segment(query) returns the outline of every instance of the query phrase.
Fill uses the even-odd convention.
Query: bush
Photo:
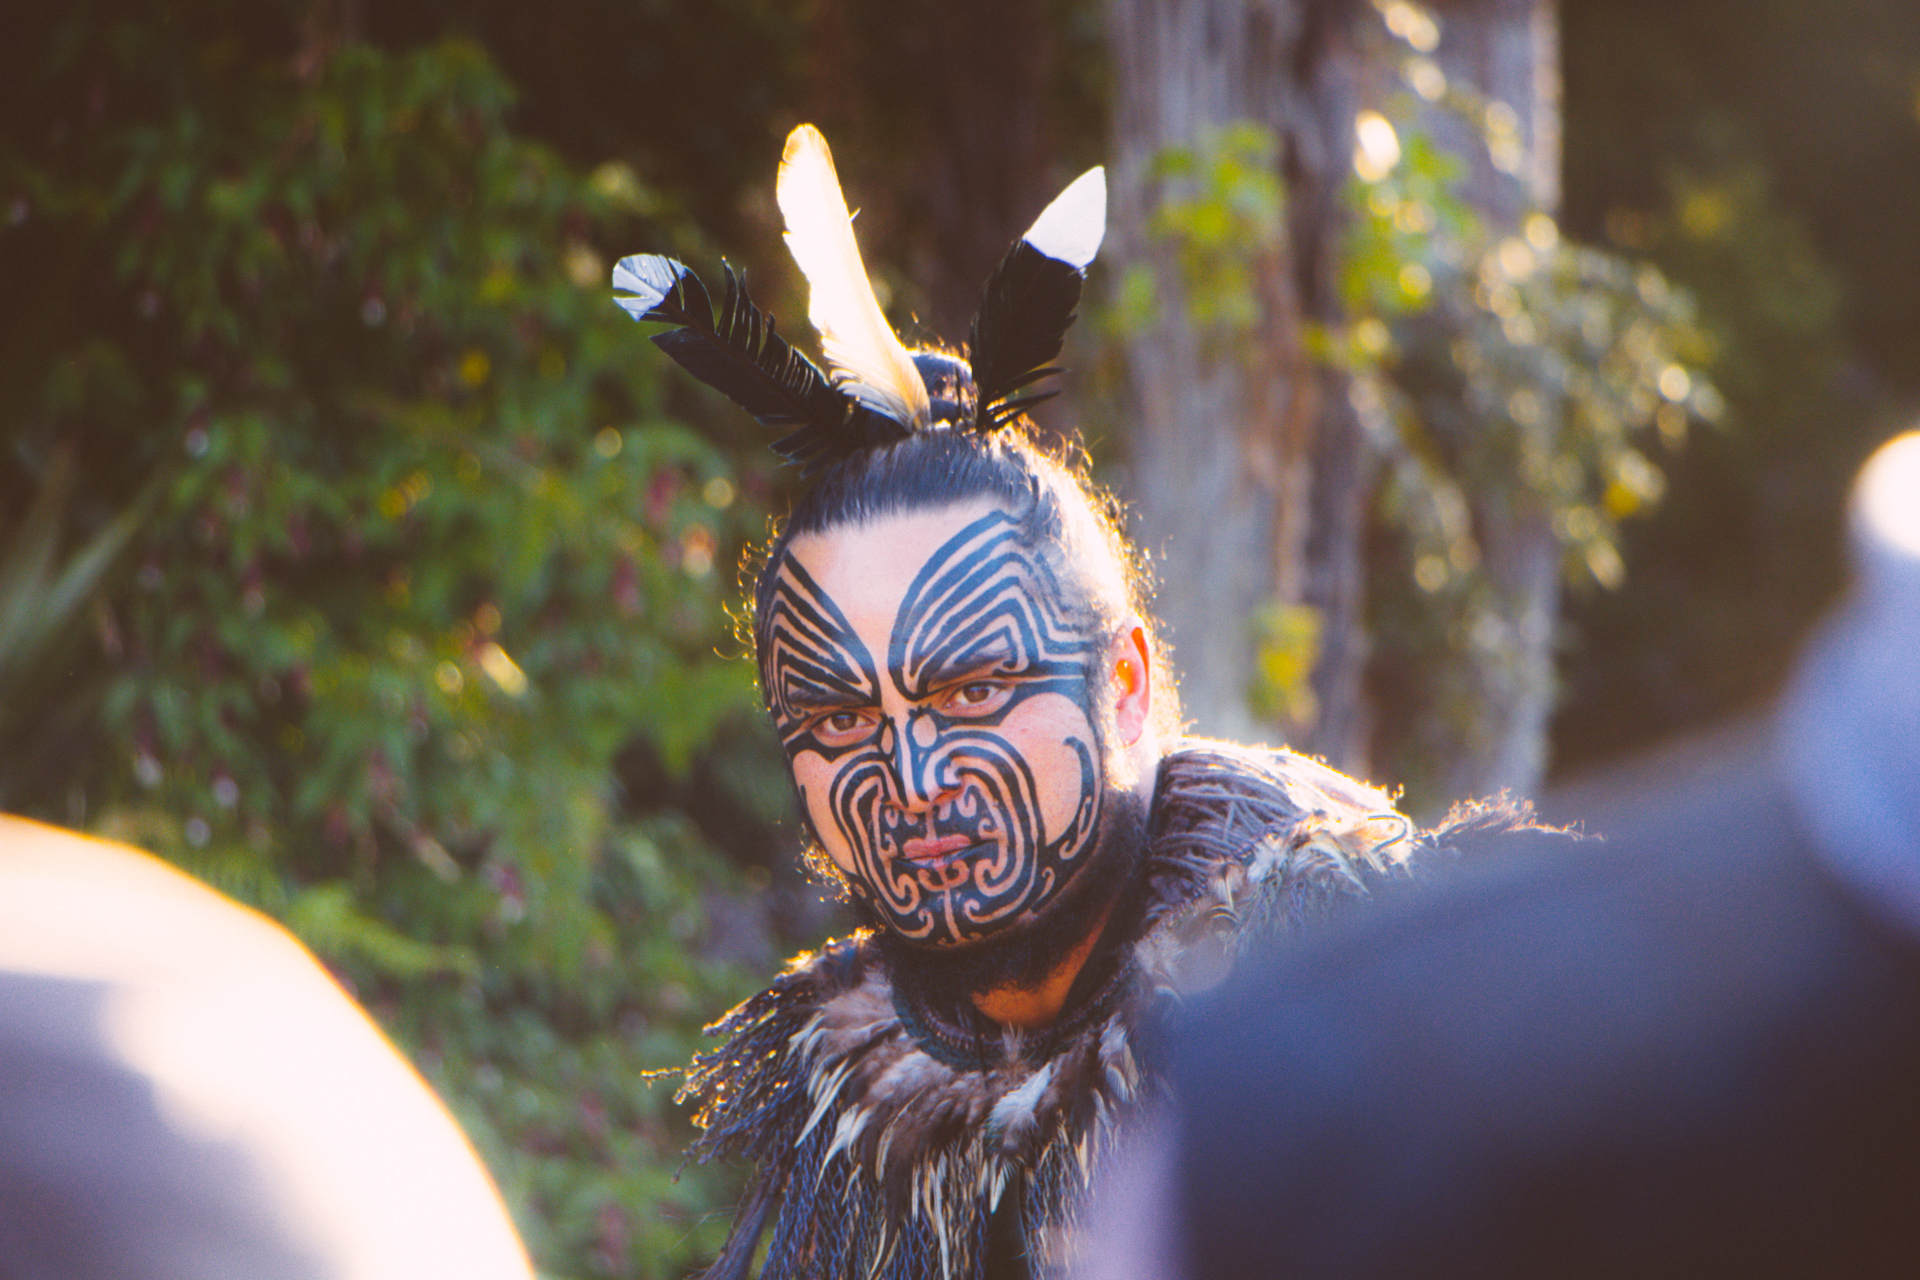
[[[24,131],[0,158],[0,258],[33,262],[41,319],[33,350],[4,369],[15,417],[0,496],[43,489],[68,457],[81,481],[66,508],[74,548],[136,512],[139,528],[94,608],[94,644],[65,645],[56,676],[0,710],[0,780],[10,801],[136,841],[288,921],[374,1008],[448,1097],[497,1173],[543,1269],[554,1274],[672,1275],[713,1249],[725,1225],[707,1212],[727,1190],[704,1172],[674,1181],[687,1130],[645,1070],[684,1062],[699,1023],[745,991],[746,969],[716,960],[711,906],[749,894],[684,811],[623,816],[610,779],[615,752],[638,736],[674,771],[752,708],[752,682],[723,611],[725,569],[761,518],[742,493],[763,488],[667,411],[661,365],[608,299],[608,249],[683,240],[631,173],[613,166],[586,177],[512,134],[509,90],[477,48],[456,42],[405,55],[384,55],[259,11],[186,3],[138,20],[47,20],[30,71],[61,137]],[[59,711],[66,736],[54,746],[37,730]]]

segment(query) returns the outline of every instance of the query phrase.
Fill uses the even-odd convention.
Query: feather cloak
[[[1157,1079],[1142,1057],[1143,1033],[1163,1001],[1217,982],[1249,941],[1321,916],[1409,869],[1416,851],[1433,850],[1381,792],[1298,755],[1188,739],[1162,762],[1150,822],[1141,925],[1104,985],[1044,1032],[964,1042],[944,1033],[896,992],[870,938],[859,933],[797,958],[776,982],[708,1028],[726,1043],[695,1060],[679,1096],[698,1101],[699,1155],[751,1158],[758,1168],[732,1237],[709,1277],[745,1277],[762,1230],[771,1225],[764,1280],[865,1276],[888,1280],[972,1280],[983,1275],[992,1237],[1012,1230],[1033,1275],[1058,1274],[1091,1177]]]

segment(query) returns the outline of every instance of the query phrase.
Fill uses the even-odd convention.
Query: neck
[[[1046,1027],[1058,1017],[1076,980],[1085,967],[1111,915],[1110,905],[1094,921],[1083,937],[1057,966],[1032,983],[1006,983],[970,994],[971,1003],[985,1016],[1000,1024],[1028,1030]]]
[[[1087,865],[1081,868],[1064,899],[1036,918],[964,949],[924,948],[908,943],[870,915],[861,921],[869,926],[897,991],[920,1010],[966,1021],[969,1010],[1003,1026],[1026,1030],[1047,1027],[1062,1015],[1079,979],[1096,960],[1100,942],[1112,932],[1129,930],[1142,904],[1138,890],[1146,853],[1147,807],[1140,791],[1119,791],[1102,817],[1102,831]]]

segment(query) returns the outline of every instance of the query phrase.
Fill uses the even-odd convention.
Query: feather
[[[864,267],[829,150],[820,133],[810,125],[800,125],[788,136],[775,191],[786,225],[785,241],[810,285],[810,319],[821,335],[823,349],[838,387],[870,409],[916,431],[930,424],[930,406],[926,388],[910,357],[882,313]]]
[[[679,326],[654,336],[653,342],[696,378],[727,395],[764,425],[798,427],[774,443],[775,450],[811,474],[834,459],[903,434],[900,429],[838,391],[819,368],[777,334],[774,320],[754,306],[743,278],[723,264],[726,287],[717,321],[706,287],[686,265],[661,255],[633,255],[621,260],[612,271],[617,304],[637,320],[656,321]]]
[[[768,989],[713,1024],[725,1045],[694,1060],[683,1095],[700,1101],[701,1155],[750,1156],[760,1170],[713,1277],[742,1277],[766,1226],[763,1280],[858,1276],[874,1280],[978,1280],[1001,1257],[1002,1227],[1018,1228],[1034,1274],[1054,1274],[1083,1210],[1089,1182],[1109,1159],[1140,1100],[1157,1092],[1158,1065],[1135,1044],[1160,1015],[1158,1003],[1229,889],[1240,917],[1230,951],[1252,934],[1310,918],[1298,904],[1353,899],[1398,868],[1404,846],[1429,847],[1427,837],[1406,840],[1399,815],[1375,811],[1375,794],[1302,757],[1187,739],[1164,761],[1158,778],[1138,943],[1084,1021],[1033,1038],[983,1041],[978,1065],[960,1065],[935,1055],[929,1010],[905,1003],[872,939],[857,934],[800,959]]]
[[[969,348],[977,396],[976,427],[986,431],[997,429],[1056,393],[1048,391],[1018,394],[1033,383],[1060,370],[1054,364],[1081,297],[1085,268],[1096,253],[1105,228],[1105,185],[1103,169],[1096,167],[1077,179],[1050,204],[989,277],[971,332]]]
[[[726,1244],[709,1269],[702,1273],[700,1280],[747,1280],[754,1253],[765,1227],[769,1212],[779,1198],[780,1179],[760,1178],[756,1182],[747,1201],[742,1205],[737,1213]]]
[[[1076,179],[1051,202],[1025,234],[1023,240],[1045,255],[1082,271],[1093,261],[1104,237],[1106,217],[1106,186],[1103,166],[1095,166]]]

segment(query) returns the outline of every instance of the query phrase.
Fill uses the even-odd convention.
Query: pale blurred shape
[[[1066,1274],[1073,1280],[1175,1280],[1185,1273],[1176,1237],[1181,1189],[1176,1175],[1180,1146],[1178,1121],[1164,1109],[1130,1128],[1124,1141],[1108,1155],[1096,1184],[1083,1229],[1075,1234]]]
[[[1872,537],[1912,558],[1920,559],[1920,432],[1909,432],[1890,441],[1875,454],[1862,475],[1856,500],[1858,518]]]
[[[479,660],[484,671],[504,693],[516,698],[524,695],[528,687],[527,677],[519,666],[498,643],[489,642],[480,649]]]
[[[1354,165],[1356,173],[1363,181],[1376,182],[1385,177],[1401,159],[1401,149],[1393,125],[1383,116],[1371,110],[1358,112],[1355,120],[1356,142]]]
[[[1401,0],[1394,0],[1385,6],[1383,14],[1388,29],[1408,42],[1410,46],[1422,53],[1431,53],[1439,43],[1440,33],[1438,24],[1431,14],[1423,7]]]
[[[266,1197],[288,1230],[344,1280],[531,1280],[529,1264],[489,1175],[440,1101],[307,951],[279,926],[139,852],[0,814],[0,971],[105,984],[110,993],[104,1028],[123,1065],[152,1083],[163,1119],[187,1142],[232,1143],[259,1167]]]

